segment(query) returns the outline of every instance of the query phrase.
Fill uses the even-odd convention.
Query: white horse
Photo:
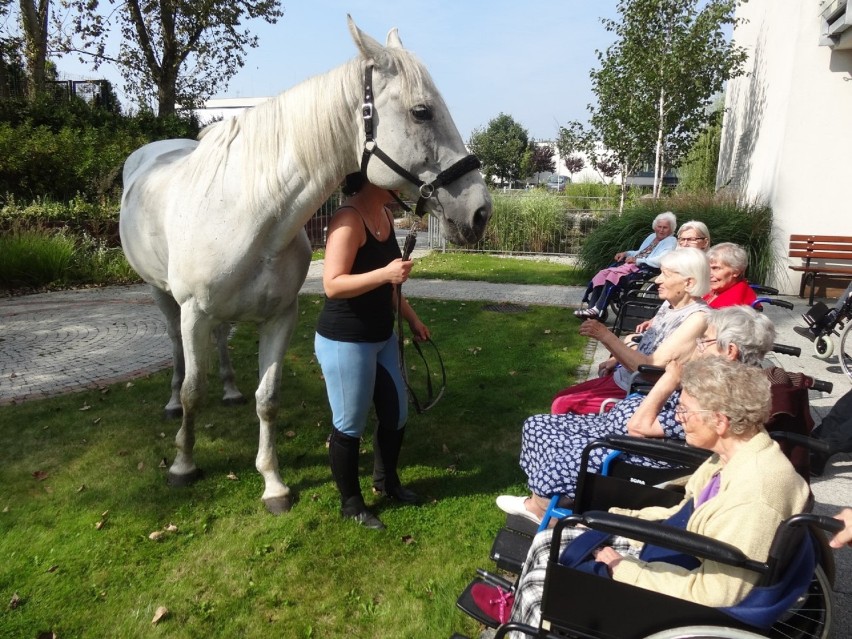
[[[277,514],[292,508],[291,491],[280,478],[273,425],[278,411],[282,361],[297,319],[297,296],[307,274],[311,252],[304,225],[348,174],[362,170],[370,182],[388,189],[419,193],[419,207],[441,219],[444,235],[454,243],[471,243],[480,239],[492,210],[489,193],[426,69],[403,47],[394,28],[388,35],[386,47],[362,33],[349,17],[349,28],[360,55],[343,66],[311,79],[234,118],[206,128],[197,140],[169,140],[151,143],[134,152],[125,163],[119,234],[129,263],[152,286],[155,298],[166,318],[174,352],[173,393],[166,410],[182,411],[182,423],[176,437],[177,454],[168,474],[171,485],[191,484],[201,476],[193,458],[194,424],[205,387],[211,332],[219,341],[226,400],[240,400],[225,349],[227,322],[252,320],[259,328],[259,384],[255,393],[260,432],[256,466],[266,482],[262,498],[268,510]]]

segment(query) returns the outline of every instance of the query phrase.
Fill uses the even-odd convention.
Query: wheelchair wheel
[[[822,567],[818,566],[808,589],[800,598],[798,602],[771,629],[770,637],[774,637],[794,639],[825,639],[830,636],[833,614],[833,590],[831,584]]]
[[[850,337],[850,328],[852,328],[852,322],[847,324],[847,325],[842,334],[840,342],[839,360],[844,373],[852,380],[852,337]]]
[[[830,336],[818,336],[813,343],[815,356],[820,359],[826,359],[830,358],[834,351],[834,343]]]
[[[720,626],[687,626],[689,627],[676,628],[656,633],[645,639],[759,639],[765,639],[765,635],[758,634],[745,630]]]

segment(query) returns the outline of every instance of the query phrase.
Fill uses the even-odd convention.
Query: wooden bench
[[[835,276],[843,278],[852,278],[852,236],[814,235],[790,235],[789,258],[801,258],[801,265],[790,265],[789,268],[802,273],[799,296],[804,297],[805,287],[810,284],[809,304],[813,305],[817,277],[824,276]]]

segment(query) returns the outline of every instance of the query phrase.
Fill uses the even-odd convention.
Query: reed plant
[[[0,236],[0,290],[11,290],[46,286],[63,287],[68,283],[76,251],[76,243],[74,237],[65,232],[50,232],[35,229],[9,232]]]

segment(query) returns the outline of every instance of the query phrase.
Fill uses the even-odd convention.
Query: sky
[[[397,27],[404,46],[416,54],[425,65],[442,94],[462,136],[467,141],[475,128],[483,128],[500,113],[509,114],[537,140],[554,140],[559,126],[575,119],[585,122],[588,116],[587,105],[595,101],[588,72],[597,65],[595,50],[605,50],[615,38],[603,28],[599,17],[616,18],[616,0],[405,0],[283,0],[284,15],[274,26],[257,19],[247,25],[259,38],[259,48],[247,50],[246,65],[216,97],[271,97],[309,77],[326,72],[357,55],[345,18],[348,12],[363,31],[383,43],[390,28]],[[119,74],[105,66],[94,75],[72,59],[59,60],[58,69],[74,77],[109,78],[119,90],[122,84]]]

